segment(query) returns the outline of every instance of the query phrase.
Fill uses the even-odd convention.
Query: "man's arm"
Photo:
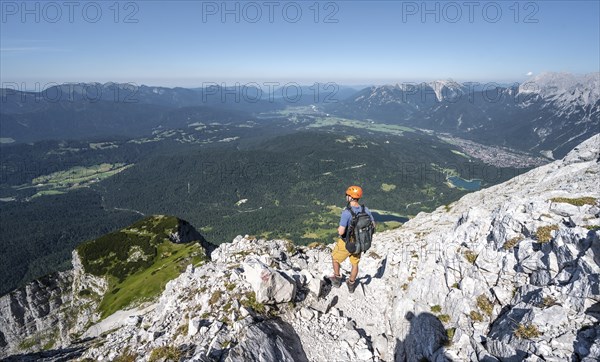
[[[340,218],[340,222],[338,228],[338,234],[341,239],[345,234],[347,225],[349,225],[350,217],[351,217],[350,213],[346,210],[343,210]]]
[[[367,213],[371,219],[373,226],[374,229],[376,229],[376,223],[373,216],[371,212],[367,207],[366,210]]]

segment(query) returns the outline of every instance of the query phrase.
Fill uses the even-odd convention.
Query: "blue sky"
[[[373,1],[291,2],[285,1],[227,2],[228,14],[221,1],[124,1],[115,6],[113,1],[77,2],[70,8],[62,2],[30,2],[1,0],[0,73],[2,82],[26,82],[29,89],[34,82],[119,81],[155,85],[194,87],[206,82],[298,82],[308,84],[316,82],[335,82],[341,84],[375,84],[444,79],[485,82],[491,81],[506,82],[523,81],[528,75],[548,71],[583,73],[600,71],[600,1],[523,1],[495,1],[451,2]]]

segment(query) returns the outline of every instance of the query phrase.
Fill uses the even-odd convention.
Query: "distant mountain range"
[[[532,153],[541,153],[550,158],[560,157],[577,144],[600,131],[600,72],[577,76],[566,73],[543,73],[523,83],[508,86],[494,83],[482,84],[472,82],[458,83],[451,80],[366,87],[362,90],[331,84],[273,86],[269,89],[262,89],[252,83],[224,87],[216,83],[194,89],[155,87],[113,83],[83,83],[58,85],[37,93],[0,89],[2,104],[0,118],[2,143],[17,142],[31,142],[50,139],[79,139],[87,137],[120,136],[138,137],[150,134],[157,127],[172,128],[183,127],[195,122],[237,122],[246,121],[261,113],[277,112],[289,106],[315,105],[329,114],[361,120],[369,119],[446,133],[484,143],[509,147]]]
[[[530,79],[522,84],[503,86],[497,84],[459,83],[450,80],[433,82],[390,85],[366,88],[340,103],[328,105],[327,112],[353,118],[370,118],[381,121],[449,133],[481,142],[511,147],[530,152],[540,152],[548,156],[561,157],[576,145],[600,131],[600,72],[580,76],[564,73],[545,73]]]
[[[343,86],[333,83],[317,83],[307,86],[301,86],[295,83],[289,83],[282,86],[278,84],[267,84],[262,86],[252,83],[244,84],[236,83],[231,86],[225,86],[214,83],[207,84],[205,88],[172,88],[138,85],[131,83],[111,83],[70,83],[53,86],[38,92],[20,91],[7,88],[0,88],[3,114],[22,114],[47,109],[53,105],[71,103],[80,105],[84,103],[90,104],[103,103],[154,105],[169,108],[196,107],[200,106],[252,112],[265,112],[283,108],[284,104],[301,105],[338,102],[355,94],[359,89]]]
[[[251,85],[235,85],[231,87],[223,87],[215,83],[203,88],[190,89],[142,86],[114,83],[78,83],[53,86],[39,92],[25,92],[8,89],[0,89],[1,105],[0,119],[2,143],[23,142],[33,142],[43,140],[81,139],[93,137],[137,137],[149,135],[156,128],[180,128],[196,122],[210,123],[214,122],[235,124],[253,119],[256,114],[284,109],[287,105],[298,106],[339,101],[355,93],[356,89],[334,85],[316,84],[312,86],[299,86],[292,84],[281,87],[272,86],[268,89],[260,89]]]
[[[270,101],[267,95],[257,97],[257,89],[251,86],[246,87],[236,86],[224,88],[216,84],[212,84],[204,88],[187,89],[178,87],[174,88],[147,86],[130,83],[111,83],[69,83],[53,86],[38,92],[25,92],[8,89],[0,89],[3,106],[2,113],[22,113],[41,109],[50,104],[60,104],[68,102],[78,104],[83,102],[91,104],[104,102],[122,104],[150,104],[170,108],[178,108],[196,106],[226,106],[230,109],[242,109],[250,111],[268,111],[279,107]]]
[[[43,140],[56,140],[113,137],[137,137],[150,135],[157,128],[179,128],[195,122],[239,123],[252,119],[251,113],[258,112],[271,111],[280,107],[274,103],[262,102],[236,102],[235,95],[226,97],[223,103],[217,90],[214,95],[204,95],[201,90],[139,86],[110,83],[102,84],[68,84],[52,87],[37,93],[1,89],[2,109],[0,116],[1,135],[5,143],[14,142],[33,142]]]

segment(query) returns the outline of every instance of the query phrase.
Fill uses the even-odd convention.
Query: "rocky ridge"
[[[105,279],[84,272],[77,252],[73,250],[72,257],[73,270],[55,273],[34,281],[0,298],[0,356],[21,351],[28,351],[42,345],[46,349],[65,347],[69,346],[76,336],[100,318],[97,308],[101,298],[98,298],[106,292],[107,283]],[[84,290],[90,291],[89,294],[80,293]]]
[[[358,288],[351,295],[345,286],[337,289],[325,283],[322,278],[331,273],[330,254],[332,245],[295,246],[287,240],[265,240],[238,236],[233,242],[220,245],[211,255],[212,261],[198,267],[189,266],[183,274],[168,283],[160,298],[149,309],[125,316],[117,328],[99,333],[81,357],[91,360],[109,360],[126,356],[137,360],[252,361],[488,361],[590,361],[600,359],[600,192],[597,180],[600,173],[600,135],[596,135],[576,148],[563,159],[538,168],[502,184],[466,196],[429,214],[421,213],[398,229],[376,234],[373,246],[361,259]],[[343,274],[349,275],[350,264],[342,264]]]

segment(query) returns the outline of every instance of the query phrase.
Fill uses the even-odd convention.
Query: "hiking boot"
[[[340,287],[342,282],[342,278],[341,276],[337,276],[333,275],[333,276],[328,277],[329,280],[334,287],[338,288]]]
[[[358,284],[356,281],[352,282],[348,279],[346,282],[348,289],[350,293],[354,293],[355,290]]]

